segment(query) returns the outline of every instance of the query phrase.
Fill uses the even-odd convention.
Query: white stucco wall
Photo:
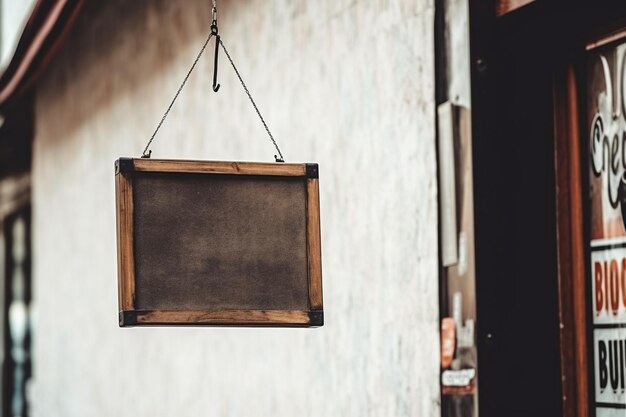
[[[14,53],[19,39],[29,16],[37,0],[0,0],[0,71],[9,64],[10,60]]]
[[[83,15],[37,89],[33,176],[35,337],[34,382],[31,392],[35,417],[144,416],[424,416],[439,416],[437,212],[434,118],[434,6],[432,0],[220,1],[220,32],[289,161],[312,161],[320,163],[325,325],[318,329],[228,329],[118,328],[113,163],[119,156],[138,156],[202,44],[209,29],[208,1],[129,1],[87,2]],[[218,95],[211,91],[213,50],[210,46],[153,146],[153,157],[273,161],[274,150],[226,60],[221,55]]]

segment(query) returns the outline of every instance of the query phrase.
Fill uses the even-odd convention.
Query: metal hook
[[[218,91],[221,85],[217,83],[218,61],[218,56],[220,40],[220,34],[219,36],[216,22],[211,26],[212,33],[216,36],[215,48],[214,65],[213,88],[214,93]]]
[[[217,83],[218,61],[218,52],[219,48],[220,40],[219,32],[217,22],[217,0],[212,0],[212,15],[211,34],[216,37],[215,48],[214,66],[213,87],[212,87],[214,92],[218,92],[221,85]]]

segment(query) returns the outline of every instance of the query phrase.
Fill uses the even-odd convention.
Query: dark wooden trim
[[[496,15],[499,17],[503,16],[518,9],[536,1],[534,0],[496,0]]]
[[[585,35],[585,50],[589,51],[607,46],[622,41],[626,38],[626,17],[617,15],[616,14],[610,22],[604,22],[600,25],[592,26]]]
[[[554,85],[554,116],[557,234],[559,302],[563,404],[563,417],[587,417],[589,413],[587,343],[585,262],[583,216],[583,202],[578,104],[575,70],[571,65],[556,74]]]
[[[139,172],[168,172],[191,173],[221,174],[242,175],[296,176],[307,176],[307,164],[267,163],[245,162],[203,161],[181,160],[172,160],[158,159],[138,158],[133,160],[132,170]]]
[[[118,244],[118,274],[119,296],[119,311],[134,310],[135,286],[135,279],[133,241],[133,207],[132,184],[128,174],[120,173],[116,175],[117,236]]]
[[[323,309],[322,289],[321,246],[320,225],[319,190],[319,184],[317,179],[307,179],[307,253],[309,284],[309,298],[310,308],[314,310],[319,310]]]
[[[6,108],[8,102],[30,89],[52,59],[78,16],[85,0],[39,0],[35,6],[22,33],[14,54],[10,62],[0,77],[0,108]]]
[[[626,37],[626,28],[621,29],[616,31],[607,36],[603,36],[602,38],[598,39],[592,41],[587,44],[585,49],[588,51],[601,47],[608,45],[612,43],[624,40]]]
[[[275,310],[232,310],[210,311],[180,311],[133,310],[120,312],[120,326],[125,327],[136,325],[220,325],[229,326],[262,325],[318,326],[323,324],[323,311]]]

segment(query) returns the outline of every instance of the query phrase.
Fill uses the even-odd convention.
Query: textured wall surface
[[[12,0],[0,0],[0,68],[4,69],[12,57],[29,15],[34,7],[36,2],[35,0],[22,0],[18,1]]]
[[[320,171],[326,325],[319,329],[175,329],[169,328],[119,329],[117,325],[117,294],[113,162],[118,156],[138,156],[201,46],[209,29],[208,1],[89,1],[70,37],[37,88],[37,123],[33,166],[34,220],[35,380],[30,391],[35,417],[143,416],[437,416],[439,412],[437,209],[434,120],[434,6],[432,0],[220,1],[220,32],[289,161],[319,161]],[[273,148],[223,54],[220,64],[220,93],[211,92],[213,48],[211,44],[154,143],[153,157],[273,161]]]

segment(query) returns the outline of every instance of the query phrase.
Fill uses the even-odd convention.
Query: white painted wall
[[[0,70],[5,68],[8,64],[14,53],[18,42],[28,18],[37,0],[0,0]]]
[[[326,326],[319,329],[119,329],[117,325],[117,295],[113,161],[120,156],[138,156],[203,42],[209,27],[208,1],[115,1],[89,2],[76,27],[37,89],[33,179],[34,198],[35,380],[31,392],[35,416],[55,417],[126,416],[383,416],[439,416],[437,211],[434,120],[434,6],[432,0],[220,1],[220,32],[289,161],[320,162]],[[274,149],[223,55],[220,63],[220,93],[212,93],[212,50],[210,46],[155,142],[153,157],[273,161]]]

